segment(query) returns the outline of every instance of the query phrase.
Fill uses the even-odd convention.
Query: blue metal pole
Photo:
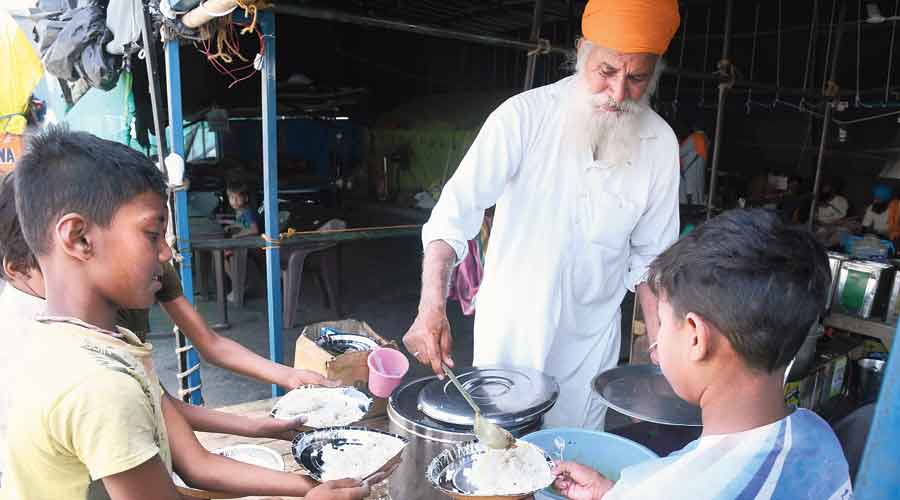
[[[856,482],[853,496],[854,500],[884,500],[900,498],[900,454],[897,449],[900,438],[900,354],[896,337],[900,336],[900,323],[898,323],[886,370]]]
[[[275,26],[275,17],[271,11],[258,13],[259,26],[263,35],[264,58],[262,69],[262,117],[265,233],[276,240],[279,234],[278,211],[277,119],[276,89]],[[271,244],[266,247],[266,267],[267,281],[269,349],[270,359],[278,364],[283,360],[282,305],[280,252],[278,244]],[[281,396],[284,392],[279,386],[272,384],[272,397]]]
[[[170,137],[169,144],[172,152],[184,158],[184,140],[181,87],[179,42],[176,40],[165,42],[165,53]],[[175,192],[175,220],[177,240],[177,249],[182,258],[180,269],[181,278],[184,295],[192,305],[194,300],[192,273],[192,254],[190,246],[189,222],[186,191],[180,190]],[[199,359],[195,349],[190,349],[187,353],[187,370],[199,364]],[[190,387],[199,387],[201,380],[199,369],[188,375],[188,382]],[[199,388],[191,393],[191,403],[198,405],[203,404],[202,394]],[[189,341],[185,339],[189,346]]]

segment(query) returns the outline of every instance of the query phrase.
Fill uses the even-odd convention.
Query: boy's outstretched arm
[[[297,434],[310,429],[303,425],[307,417],[298,417],[292,420],[282,420],[269,417],[252,418],[210,409],[202,406],[198,406],[185,403],[166,393],[164,397],[181,413],[194,431],[212,432],[249,437],[271,438],[292,441]]]
[[[174,469],[186,483],[195,488],[232,493],[242,496],[258,495],[287,496],[304,496],[316,484],[304,476],[276,471],[243,463],[211,453],[202,446],[187,421],[170,400],[164,399],[162,406],[168,434]]]
[[[126,471],[108,476],[102,479],[103,484],[111,500],[180,500],[181,496],[176,490],[171,478],[160,457],[157,455],[138,466]]]
[[[205,360],[218,366],[263,382],[273,383],[290,390],[306,384],[334,387],[340,384],[311,371],[297,369],[275,363],[253,352],[231,339],[219,335],[210,329],[204,318],[197,312],[184,296],[180,296],[170,301],[161,303],[162,307],[173,321],[192,342]]]

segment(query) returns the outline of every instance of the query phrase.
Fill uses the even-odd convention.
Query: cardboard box
[[[369,371],[367,362],[368,352],[354,352],[334,355],[318,346],[315,341],[319,337],[322,328],[327,327],[342,332],[363,335],[374,340],[381,347],[387,347],[398,349],[396,342],[386,340],[378,335],[367,323],[353,319],[322,322],[306,326],[296,342],[294,367],[319,373],[331,379],[340,381],[344,385],[353,386],[373,397],[373,405],[366,418],[385,414],[387,400],[383,398],[375,398],[368,390],[368,377]]]

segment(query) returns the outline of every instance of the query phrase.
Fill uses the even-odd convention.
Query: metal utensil
[[[565,461],[564,456],[564,450],[566,445],[566,441],[560,436],[556,436],[554,439],[554,445],[558,452],[561,462]]]
[[[443,369],[457,389],[472,408],[475,414],[474,431],[479,441],[489,448],[498,449],[508,449],[515,446],[515,439],[508,431],[484,418],[478,405],[473,400],[468,392],[462,385],[451,370],[446,364],[442,364]]]

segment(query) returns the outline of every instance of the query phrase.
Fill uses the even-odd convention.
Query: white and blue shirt
[[[852,493],[847,462],[835,434],[824,420],[808,410],[798,409],[790,416],[768,425],[739,433],[705,436],[664,458],[649,461],[624,469],[618,482],[603,498],[607,500],[633,499],[698,500],[760,500],[779,499],[849,500]]]

